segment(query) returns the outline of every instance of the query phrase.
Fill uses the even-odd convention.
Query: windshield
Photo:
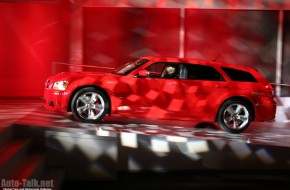
[[[133,60],[125,64],[113,71],[114,74],[126,75],[133,71],[135,69],[139,67],[145,63],[149,61],[150,60],[142,59],[136,59],[134,60]]]

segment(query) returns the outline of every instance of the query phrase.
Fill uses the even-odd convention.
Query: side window
[[[148,77],[155,78],[160,78],[165,67],[166,63],[158,62],[156,63],[154,63],[146,68],[147,72],[148,70],[149,72],[150,73]]]
[[[222,70],[229,76],[231,80],[235,81],[252,82],[257,82],[257,80],[252,74],[248,72],[235,69],[230,68],[222,67]]]
[[[174,63],[158,62],[156,63],[154,63],[146,68],[147,71],[149,71],[149,73],[148,77],[153,78],[179,78],[180,69],[179,68],[179,64]]]
[[[186,65],[187,71],[187,76],[186,78],[190,80],[201,80],[218,81],[224,81],[224,79],[220,73],[214,68],[210,66],[201,65],[193,64],[188,64]]]
[[[162,78],[179,78],[180,74],[180,68],[178,64],[170,63],[168,63],[165,67],[161,75]]]

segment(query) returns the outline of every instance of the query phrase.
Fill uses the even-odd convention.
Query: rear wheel
[[[253,111],[249,105],[245,102],[240,100],[228,100],[223,104],[218,112],[217,122],[222,129],[228,132],[235,133],[240,133],[247,129],[252,121],[253,119]]]
[[[72,100],[71,108],[74,115],[79,121],[89,123],[95,123],[99,121],[104,118],[104,117],[108,112],[108,107],[109,105],[107,96],[101,91],[92,87],[88,87],[80,90],[75,94]]]

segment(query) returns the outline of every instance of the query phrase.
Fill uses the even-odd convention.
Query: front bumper
[[[44,106],[46,109],[60,111],[67,111],[68,109],[68,103],[69,97],[67,92],[65,91],[57,91],[50,89],[45,89],[44,93],[45,103],[44,101]]]

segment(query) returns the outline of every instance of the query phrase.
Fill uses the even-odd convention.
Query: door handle
[[[231,88],[229,86],[221,85],[215,85],[216,88]]]
[[[172,85],[177,85],[177,83],[175,82],[170,82],[167,84]]]

